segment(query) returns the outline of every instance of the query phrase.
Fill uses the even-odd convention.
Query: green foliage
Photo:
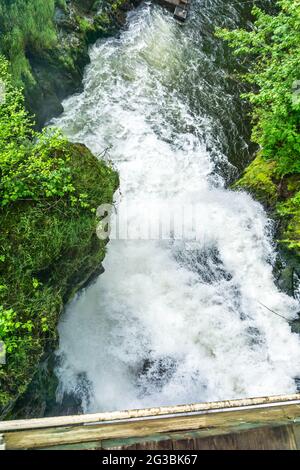
[[[266,13],[254,6],[253,13],[255,18],[254,27],[251,31],[239,30],[232,31],[220,30],[216,34],[229,42],[236,55],[246,57],[250,62],[250,69],[243,78],[251,85],[251,91],[245,95],[250,101],[253,107],[253,129],[252,138],[260,147],[259,153],[255,159],[249,166],[240,180],[234,185],[246,188],[255,194],[260,200],[273,208],[275,217],[280,218],[281,236],[280,242],[300,253],[300,92],[300,0],[278,0],[276,4],[277,8],[273,15]]]
[[[246,95],[249,99],[253,106],[253,140],[261,146],[261,154],[264,158],[276,160],[276,168],[280,176],[290,173],[300,173],[300,100],[295,93],[295,87],[300,79],[300,0],[277,0],[278,11],[276,15],[270,15],[254,6],[253,13],[256,19],[254,29],[250,31],[240,30],[231,31],[219,30],[218,35],[229,41],[230,46],[234,49],[236,55],[247,56],[252,60],[251,68],[244,78],[254,87],[252,91]]]
[[[101,263],[105,254],[105,242],[98,239],[96,235],[97,218],[91,208],[96,208],[99,204],[111,202],[118,183],[118,178],[115,172],[99,161],[83,146],[69,144],[70,160],[70,172],[73,184],[78,193],[85,193],[87,208],[71,204],[67,196],[37,201],[17,201],[0,209],[0,256],[0,339],[4,340],[7,347],[7,366],[0,366],[0,409],[24,391],[34,372],[46,345],[56,340],[57,336],[56,328],[60,312],[64,303]]]
[[[0,340],[6,344],[7,364],[0,366],[0,409],[24,391],[48,342],[55,340],[57,322],[63,304],[72,294],[74,288],[87,279],[104,258],[105,242],[97,239],[95,210],[98,205],[111,202],[118,183],[118,178],[115,172],[97,159],[82,145],[71,144],[56,130],[39,133],[33,130],[32,121],[24,107],[24,101],[21,91],[12,84],[6,60],[0,57],[0,78],[5,82],[5,100],[0,102],[0,328]]]

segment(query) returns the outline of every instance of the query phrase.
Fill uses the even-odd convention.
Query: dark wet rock
[[[286,250],[280,249],[278,255],[274,268],[274,275],[278,286],[282,291],[291,296],[298,299],[299,296],[298,291],[300,284],[299,282],[300,278],[300,263],[299,256],[291,250]]]
[[[166,356],[161,358],[154,359],[150,358],[145,359],[142,364],[138,367],[136,372],[137,378],[137,382],[141,390],[142,395],[145,395],[154,388],[156,390],[161,390],[165,384],[167,384],[175,373],[177,369],[178,365],[177,361],[170,357]]]
[[[52,118],[58,116],[63,111],[62,102],[68,95],[81,91],[84,66],[89,63],[88,46],[99,38],[115,33],[126,21],[126,13],[140,2],[137,0],[131,0],[119,2],[105,0],[101,2],[93,0],[86,1],[80,0],[68,0],[66,10],[58,6],[55,11],[54,20],[58,38],[57,46],[49,50],[35,50],[29,45],[26,50],[26,58],[28,59],[34,80],[33,83],[24,83],[27,107],[35,115],[38,129],[40,128]]]
[[[39,314],[47,311],[48,331],[44,332],[41,324],[37,333],[38,341],[33,341],[21,363],[19,356],[11,355],[9,360],[2,370],[1,381],[2,402],[0,408],[0,419],[27,418],[47,415],[56,405],[56,389],[58,383],[54,373],[55,359],[52,355],[58,344],[57,325],[64,306],[76,293],[80,289],[88,285],[103,271],[102,262],[105,256],[105,247],[108,240],[101,240],[96,236],[97,219],[92,211],[77,211],[70,206],[54,204],[51,212],[48,206],[43,207],[41,201],[38,206],[33,201],[10,209],[9,217],[2,217],[9,224],[7,233],[12,233],[11,225],[18,234],[15,238],[16,247],[25,242],[21,230],[15,229],[23,218],[27,217],[27,229],[35,232],[37,238],[44,239],[50,223],[56,221],[58,234],[74,233],[71,239],[65,236],[62,244],[57,245],[55,237],[49,237],[47,245],[37,258],[31,252],[31,267],[26,274],[39,280],[41,284],[40,288],[43,292],[43,301],[39,305],[39,311],[34,303],[34,296],[27,295],[26,308],[33,309],[37,319]],[[87,203],[93,208],[102,203],[112,203],[113,195],[119,184],[118,174],[102,161],[99,161],[83,144],[68,144],[70,152],[70,167],[74,184],[78,191],[88,195]],[[63,397],[67,404],[65,410],[76,410],[78,400],[70,397]]]

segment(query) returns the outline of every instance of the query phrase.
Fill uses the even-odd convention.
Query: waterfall
[[[104,263],[105,271],[92,286],[85,289],[68,305],[59,325],[60,344],[57,353],[59,364],[56,371],[59,381],[58,399],[65,393],[79,396],[84,412],[121,409],[296,392],[295,378],[300,375],[300,344],[298,336],[292,333],[288,321],[270,312],[264,305],[288,319],[295,318],[299,304],[278,290],[274,283],[272,268],[276,255],[272,240],[272,226],[261,205],[244,192],[230,191],[227,183],[250,156],[244,106],[239,97],[239,86],[231,77],[233,71],[225,45],[212,34],[215,25],[237,26],[247,20],[245,10],[224,0],[207,1],[193,0],[191,16],[182,26],[160,7],[145,4],[129,15],[127,28],[118,36],[98,41],[90,50],[91,64],[86,68],[83,92],[64,101],[64,114],[54,122],[74,141],[84,142],[96,155],[102,156],[104,148],[110,150],[103,156],[116,167],[120,175],[120,190],[116,195],[112,226],[116,227],[119,215],[125,211],[133,234],[167,208],[197,207],[197,223],[186,222],[185,231],[187,238],[174,237],[143,239],[111,238]],[[197,236],[191,243],[195,230]]]

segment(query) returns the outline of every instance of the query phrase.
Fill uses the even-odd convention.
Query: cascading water
[[[59,365],[57,369],[60,396],[66,393],[80,397],[84,411],[109,410],[295,392],[295,379],[300,373],[300,344],[298,336],[292,333],[288,322],[266,309],[263,304],[289,319],[295,318],[298,303],[276,289],[271,267],[275,256],[270,236],[271,228],[262,207],[246,194],[225,189],[224,183],[236,169],[228,163],[248,156],[246,130],[242,128],[243,109],[238,97],[238,85],[231,81],[223,45],[212,35],[215,24],[240,25],[241,9],[224,0],[205,2],[193,0],[192,17],[183,27],[159,7],[144,5],[130,16],[127,30],[118,37],[99,41],[91,50],[91,63],[86,69],[83,93],[64,101],[65,112],[56,122],[73,141],[83,142],[97,155],[109,146],[109,157],[119,171],[121,184],[115,207],[120,211],[126,206],[131,229],[142,226],[164,206],[181,207],[192,203],[197,205],[200,236],[192,244],[183,240],[110,240],[104,264],[105,273],[70,303],[60,323]],[[190,234],[195,229],[188,225],[185,229]]]

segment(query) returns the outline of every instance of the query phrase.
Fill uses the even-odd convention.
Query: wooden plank
[[[42,450],[91,450],[102,450],[102,442],[100,441],[96,441],[92,442],[87,442],[71,444],[67,444],[48,447],[42,448],[39,449]]]
[[[170,440],[159,440],[157,441],[148,441],[140,442],[135,445],[135,449],[138,450],[172,450],[172,441]],[[133,450],[134,446],[132,446],[127,449],[129,450]],[[124,450],[124,447],[122,447],[122,450]]]
[[[211,435],[205,436],[205,432],[184,433],[186,435],[164,435],[158,439],[152,436],[147,440],[132,442],[132,439],[121,441],[103,441],[103,449],[110,449],[114,448],[115,442],[122,450],[144,449],[161,450],[159,449],[176,450],[296,450],[297,448],[292,425],[286,426],[263,427],[240,431],[240,432]]]
[[[295,440],[294,438],[292,426],[288,426],[265,427],[258,429],[252,429],[236,433],[199,439],[199,438],[194,441],[194,449],[197,450],[296,450]]]
[[[300,404],[289,404],[284,406],[279,405],[266,408],[247,409],[183,416],[175,416],[155,419],[149,418],[140,420],[71,427],[62,427],[5,433],[6,449],[44,448],[57,445],[101,441],[109,439],[122,439],[130,437],[144,437],[164,433],[199,430],[212,430],[220,434],[225,429],[227,433],[236,430],[250,429],[260,426],[288,425],[294,423],[300,423]]]
[[[182,439],[173,441],[173,450],[195,450],[195,443],[194,439],[188,438],[186,439]]]
[[[249,423],[233,425],[226,428],[224,427],[218,427],[204,428],[192,431],[177,432],[171,432],[167,434],[163,433],[151,436],[147,436],[147,442],[153,442],[154,447],[156,442],[164,440],[169,442],[170,449],[179,450],[188,448],[193,449],[197,449],[197,443],[200,439],[211,443],[212,439],[224,436],[224,440],[226,441],[226,436],[244,433],[252,431],[258,430],[267,436],[268,430],[283,426],[282,423],[278,422],[269,423],[269,425],[263,425],[258,422],[249,424]],[[131,438],[115,440],[114,439],[102,441],[102,448],[108,450],[112,448],[116,445],[121,446],[122,449],[131,449],[133,444],[141,444],[145,443],[145,439],[137,437],[135,438]],[[291,442],[296,446],[296,442],[292,425],[289,425]]]
[[[257,429],[253,429],[237,433],[213,436],[202,438],[176,440],[170,439],[163,441],[146,441],[133,445],[121,445],[122,450],[144,449],[159,450],[163,449],[166,450],[296,450],[295,441],[291,424],[290,426],[280,426],[272,428],[268,427]]]
[[[102,441],[102,448],[108,450],[109,450],[116,446],[119,446],[126,449],[129,448],[134,448],[136,445],[142,443],[140,442],[145,442],[145,438],[143,437],[128,437],[130,438],[114,439],[107,439]],[[152,435],[147,436],[147,442],[156,442],[164,440],[165,441],[173,440],[173,435],[172,433],[164,434],[166,433],[162,433],[158,434]]]
[[[63,426],[80,425],[91,423],[100,423],[149,417],[155,417],[171,415],[176,415],[192,413],[201,413],[214,412],[219,410],[226,411],[232,409],[245,409],[248,407],[254,407],[275,406],[279,404],[292,403],[300,403],[300,394],[294,394],[290,395],[283,395],[231,400],[183,405],[157,407],[153,408],[130,410],[80,415],[53,417],[36,419],[8,421],[0,421],[0,433],[12,431],[31,429],[38,429]]]

